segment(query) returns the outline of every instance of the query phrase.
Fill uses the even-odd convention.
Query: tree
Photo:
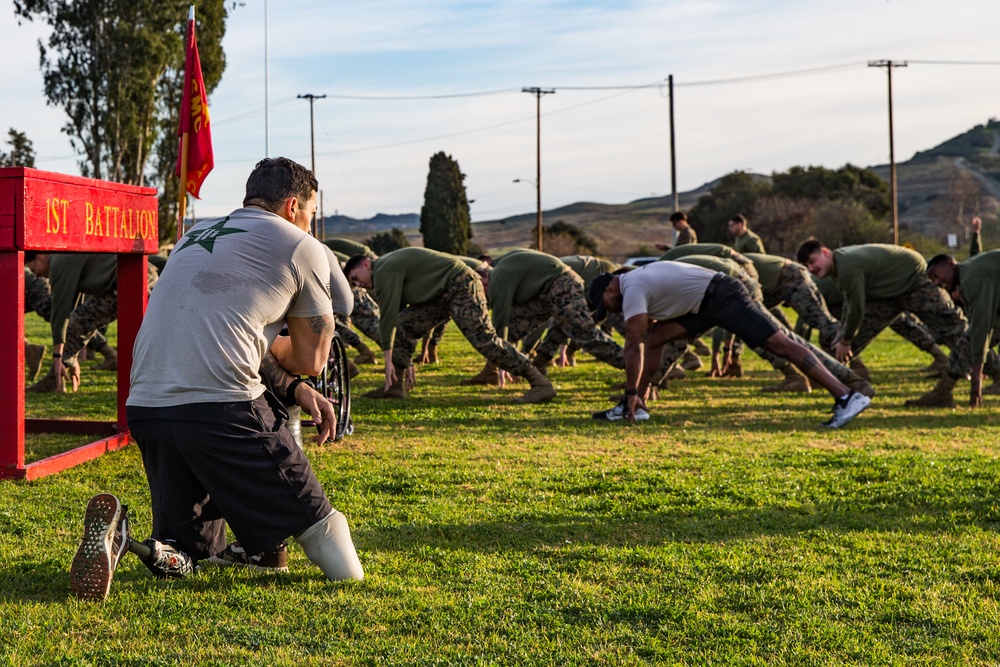
[[[458,163],[443,152],[438,152],[431,157],[424,202],[420,217],[420,231],[423,236],[424,246],[428,248],[458,255],[466,255],[472,234],[469,206],[464,185],[465,175],[461,173]]]
[[[689,213],[689,222],[698,234],[700,241],[722,243],[728,241],[728,220],[739,213],[749,214],[757,199],[770,194],[771,188],[770,182],[742,171],[736,171],[723,177],[710,193],[700,197],[697,203]],[[759,234],[762,229],[755,229]]]
[[[964,247],[968,246],[971,231],[970,226],[972,216],[983,215],[987,206],[988,197],[981,182],[971,172],[964,170],[958,170],[948,179],[945,196],[934,201],[934,212],[951,228],[952,224],[959,230],[960,246]]]
[[[836,171],[820,167],[793,167],[784,173],[775,172],[772,176],[773,192],[776,196],[793,199],[798,198],[816,201],[829,200],[851,200],[859,202],[877,218],[882,218],[889,214],[891,207],[888,184],[872,171],[847,164]]]
[[[543,246],[547,253],[558,257],[579,254],[598,255],[597,242],[577,227],[564,221],[559,220],[543,229]],[[537,229],[532,230],[534,246],[537,247]]]
[[[770,254],[792,256],[800,243],[811,235],[817,203],[806,199],[794,199],[774,196],[760,197],[754,204],[750,215],[758,229],[766,231],[763,235],[765,246]]]
[[[81,158],[79,166],[83,176],[142,185],[154,145],[157,151],[155,183],[163,185],[172,180],[173,163],[177,156],[176,119],[184,61],[183,45],[190,1],[170,0],[13,0],[18,19],[44,21],[53,29],[46,43],[39,42],[41,70],[48,104],[64,108],[69,118],[63,129]],[[229,0],[196,0],[199,23],[199,47],[206,87],[209,92],[218,84],[224,65],[221,44]],[[174,221],[161,213],[161,238]]]
[[[10,154],[0,151],[0,167],[7,166],[35,167],[35,154],[32,142],[22,133],[10,127],[8,135],[8,139],[5,143],[12,146]]]
[[[411,246],[403,233],[399,228],[392,228],[391,232],[384,232],[374,235],[364,243],[375,253],[380,256],[398,249]]]

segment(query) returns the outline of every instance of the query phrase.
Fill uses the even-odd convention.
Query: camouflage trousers
[[[52,301],[50,284],[47,279],[36,275],[25,267],[24,272],[25,287],[24,296],[24,313],[34,312],[47,322],[51,320],[51,305]]]
[[[531,362],[512,345],[498,336],[491,321],[482,281],[471,270],[457,275],[449,281],[440,296],[430,301],[405,308],[399,315],[392,358],[395,365],[401,368],[410,367],[418,341],[440,324],[452,319],[466,338],[479,353],[494,365],[515,375],[524,375],[531,367]]]
[[[555,349],[568,339],[598,359],[618,369],[624,369],[623,349],[615,340],[601,330],[594,321],[586,302],[583,280],[572,271],[565,271],[553,281],[548,290],[523,304],[512,306],[508,338],[516,342],[551,319],[552,325],[549,329],[549,337],[562,341],[554,345]],[[543,354],[544,347],[539,347],[539,355]],[[546,353],[551,358],[554,354]]]
[[[889,328],[922,351],[930,351],[937,343],[933,335],[916,316],[907,312],[902,313],[890,323]],[[863,318],[858,335],[865,339],[874,337],[879,333],[872,330],[872,326],[868,318]],[[806,339],[810,339],[812,328],[800,317],[795,326],[795,332]],[[839,320],[842,310],[842,305],[829,306],[829,311],[833,317]],[[825,345],[825,349],[829,349],[830,345]]]
[[[367,290],[357,288],[353,290],[354,298],[354,308],[351,315],[350,324],[364,335],[377,343],[381,350],[379,326],[380,311],[377,304]]]
[[[827,350],[831,347],[839,329],[839,321],[834,318],[806,268],[796,263],[787,262],[780,272],[777,285],[774,291],[764,295],[764,306],[777,316],[774,310],[783,303],[791,308],[799,315],[800,321],[819,331],[819,346]],[[791,326],[782,314],[779,318],[789,329]]]
[[[868,301],[863,318],[862,325],[852,342],[852,351],[859,355],[873,339],[902,313],[910,313],[918,317],[936,341],[951,348],[955,346],[967,328],[967,321],[964,315],[946,292],[935,285],[925,276],[921,274],[915,287],[902,296],[891,299]]]
[[[954,378],[964,378],[968,376],[972,367],[972,352],[970,334],[968,329],[955,345],[951,347],[948,361],[947,374]],[[1000,358],[994,350],[988,349],[983,368],[984,374],[996,381],[1000,382]],[[994,332],[1000,330],[1000,317],[995,317],[993,325]],[[990,348],[1000,344],[998,337],[994,337],[990,342]]]
[[[72,363],[68,360],[75,359],[81,348],[85,346],[97,335],[98,331],[117,319],[118,315],[118,296],[116,291],[107,294],[91,296],[86,299],[71,312],[68,322],[63,353],[64,363]],[[147,271],[147,294],[152,290],[158,278],[158,274],[154,266],[150,264]]]

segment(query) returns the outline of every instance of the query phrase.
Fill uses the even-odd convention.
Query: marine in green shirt
[[[404,398],[414,379],[412,360],[417,340],[450,317],[477,351],[501,370],[527,378],[531,384],[529,391],[515,402],[535,403],[549,400],[556,395],[551,383],[531,365],[530,360],[497,335],[490,321],[483,282],[473,270],[457,257],[429,249],[413,247],[396,250],[373,260],[363,255],[353,256],[344,267],[345,274],[352,285],[372,291],[380,312],[380,338],[386,366],[384,387],[366,395],[372,398]]]
[[[982,379],[984,364],[989,353],[995,331],[1000,323],[1000,251],[991,251],[978,254],[959,265],[952,256],[938,255],[928,263],[927,274],[934,284],[960,299],[970,319],[967,335],[967,344],[953,347],[950,355],[948,372],[930,393],[946,399],[951,392],[958,378],[971,370],[971,383],[969,405],[973,408],[981,406],[983,398]],[[995,382],[988,393],[999,393],[1000,389]]]
[[[493,323],[498,335],[515,343],[550,319],[565,335],[598,359],[618,369],[624,368],[622,347],[609,336],[598,328],[590,312],[585,295],[583,279],[558,258],[541,252],[527,250],[509,254],[497,261],[488,278],[484,278],[493,312]],[[551,361],[551,356],[539,353],[533,362],[540,370],[546,368]]]
[[[730,234],[734,240],[732,246],[735,250],[743,254],[750,253],[765,253],[764,245],[760,236],[750,230],[748,224],[747,219],[741,213],[728,220],[728,229]]]
[[[950,348],[954,347],[966,329],[967,321],[949,295],[934,285],[925,273],[926,263],[921,255],[904,247],[882,244],[865,244],[831,250],[816,239],[808,239],[797,250],[797,260],[818,278],[832,276],[844,299],[840,330],[833,346],[834,356],[842,361],[860,353],[872,339],[902,313],[908,312],[918,317],[935,337]],[[859,333],[863,320],[867,326],[865,335]]]

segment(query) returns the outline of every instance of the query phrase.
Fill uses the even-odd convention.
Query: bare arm
[[[334,320],[332,314],[305,318],[288,317],[286,321],[289,333],[287,345],[272,346],[272,350],[282,367],[289,373],[314,376],[319,375],[327,363],[334,330]],[[277,345],[283,338],[279,338],[274,341]]]

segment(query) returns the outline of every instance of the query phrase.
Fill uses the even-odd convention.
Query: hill
[[[993,216],[1000,205],[1000,121],[992,120],[897,164],[897,179],[899,222],[901,231],[908,230],[943,241],[948,233],[960,232],[956,218],[967,222],[972,215]],[[545,225],[562,221],[576,226],[597,241],[603,255],[619,261],[628,256],[658,254],[653,244],[672,240],[672,230],[666,220],[673,209],[671,196],[639,199],[625,204],[604,204],[593,202],[580,202],[542,212]],[[495,254],[510,248],[530,245],[536,219],[534,211],[502,219],[473,223],[474,242]],[[404,231],[411,244],[421,245],[418,214],[392,216],[381,214],[369,220],[357,220],[341,216],[327,218],[327,234],[365,240],[375,233],[396,227]],[[679,195],[680,209],[687,210],[715,186],[716,180]],[[889,165],[868,167],[885,180],[889,180]],[[768,175],[755,175],[768,180]]]

